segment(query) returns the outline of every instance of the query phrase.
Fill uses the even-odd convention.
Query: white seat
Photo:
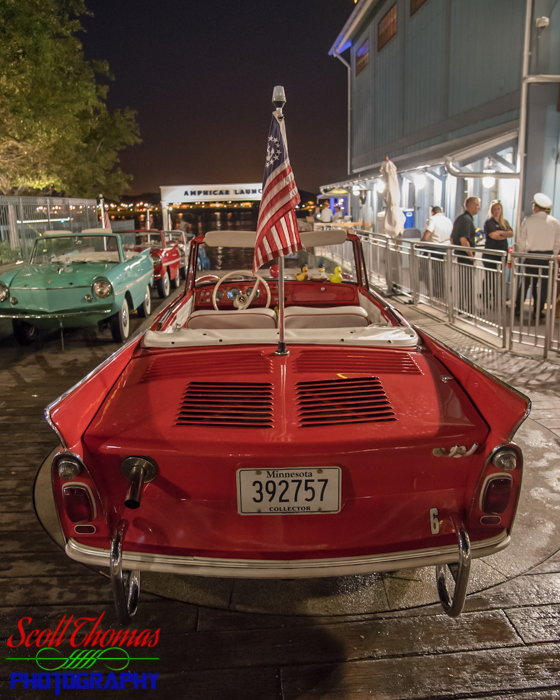
[[[304,328],[332,328],[365,327],[369,325],[368,313],[360,306],[342,306],[326,308],[319,308],[296,306],[290,306],[285,309],[285,326],[287,329]]]
[[[195,311],[189,317],[187,323],[187,328],[192,329],[272,329],[276,328],[276,314],[272,309],[266,308],[251,308],[244,310],[217,310],[212,309]]]

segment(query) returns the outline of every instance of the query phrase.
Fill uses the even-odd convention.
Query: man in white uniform
[[[445,283],[444,272],[444,263],[443,263],[445,248],[428,247],[424,255],[432,261],[426,260],[426,264],[420,263],[420,274],[424,281],[429,285],[429,275],[428,270],[423,268],[431,267],[432,285],[432,289],[431,294],[436,298],[441,300],[444,296]],[[424,241],[448,247],[453,227],[453,222],[447,217],[443,213],[439,205],[432,207],[432,215],[428,221],[423,235],[420,241]]]
[[[432,214],[427,223],[423,236],[421,240],[444,245],[449,245],[451,233],[453,228],[453,222],[447,217],[443,213],[439,206],[434,206],[432,209]]]
[[[548,283],[548,261],[531,258],[531,254],[558,256],[560,251],[560,225],[557,219],[551,216],[552,202],[550,198],[543,193],[536,193],[533,199],[533,214],[525,218],[521,226],[517,240],[517,251],[530,254],[524,260],[524,274],[521,278],[521,282],[517,295],[515,310],[515,315],[520,316],[521,305],[525,300],[527,289],[531,285],[533,301],[533,317],[536,316],[537,297],[539,301],[538,308],[539,319],[543,317],[543,309],[547,299]],[[539,292],[539,278],[541,283]]]

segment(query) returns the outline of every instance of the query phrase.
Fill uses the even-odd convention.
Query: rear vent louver
[[[199,426],[216,426],[240,428],[271,428],[273,424],[273,398],[272,385],[267,383],[234,383],[190,382],[187,387],[176,422],[176,426],[194,425]]]
[[[364,377],[364,378],[303,382],[296,384],[297,401],[300,427],[307,427],[354,423],[390,421],[396,420],[396,416],[381,384],[377,377]]]
[[[295,362],[295,368],[298,373],[321,373],[332,372],[336,374],[359,374],[371,376],[375,374],[405,374],[418,375],[422,373],[411,354],[403,351],[398,352],[379,349],[364,351],[358,349],[341,353],[333,353],[331,349],[324,350],[318,349],[303,350]]]

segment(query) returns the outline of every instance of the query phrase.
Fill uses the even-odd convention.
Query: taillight
[[[498,515],[504,513],[509,504],[512,492],[513,480],[510,475],[490,475],[486,480],[482,491],[480,507],[483,512],[494,515]]]
[[[70,521],[74,523],[86,523],[95,519],[95,508],[91,492],[88,486],[84,484],[65,484],[62,489],[64,506],[67,515]]]

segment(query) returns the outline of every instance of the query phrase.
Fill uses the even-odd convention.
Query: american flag
[[[288,155],[287,143],[283,118],[279,119],[276,113],[273,114],[267,145],[267,151],[263,183],[263,193],[257,223],[257,234],[253,262],[253,275],[266,262],[279,256],[292,253],[302,248],[297,226],[295,207],[300,201]]]

